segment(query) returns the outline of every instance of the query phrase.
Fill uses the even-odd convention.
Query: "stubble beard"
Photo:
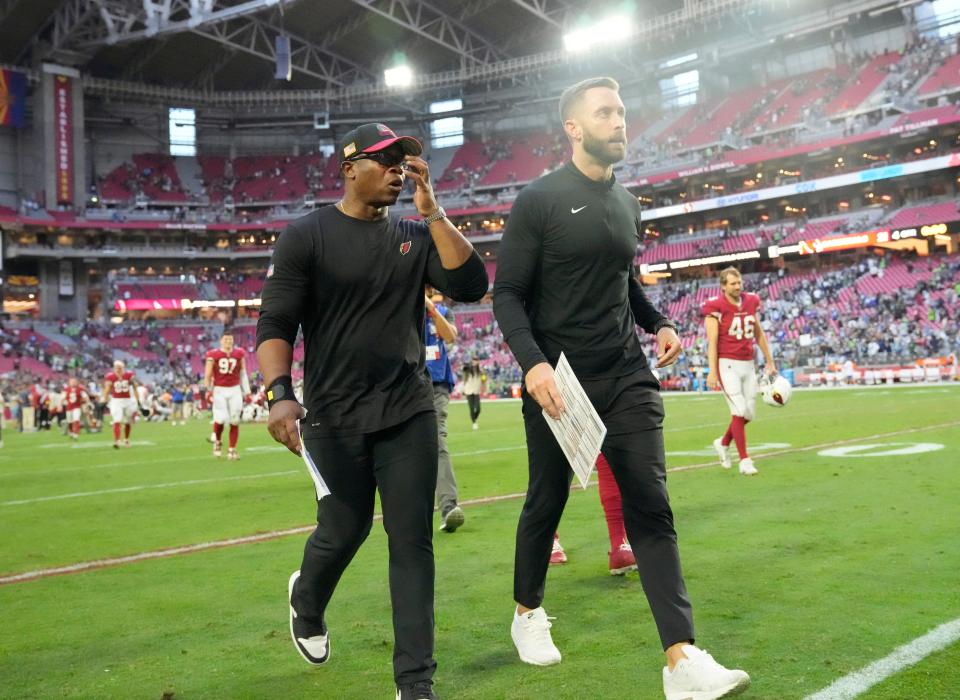
[[[582,144],[584,151],[600,162],[606,165],[612,165],[619,162],[625,158],[625,147],[623,152],[617,151],[615,152],[611,143],[607,140],[597,138],[585,132]]]

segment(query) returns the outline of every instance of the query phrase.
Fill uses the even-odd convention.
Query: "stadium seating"
[[[802,109],[813,105],[828,92],[827,78],[834,72],[827,69],[802,75],[792,80],[779,82],[773,89],[779,92],[769,106],[757,119],[753,127],[754,132],[789,126],[802,121]]]
[[[255,298],[259,297],[262,291],[264,279],[261,277],[247,277],[242,282],[238,282],[226,280],[217,280],[214,282],[220,298],[225,299],[238,299]]]
[[[198,161],[201,168],[201,173],[206,186],[208,196],[211,202],[222,202],[225,192],[225,178],[226,158],[221,156],[198,156]]]
[[[198,299],[199,295],[196,285],[177,283],[147,283],[117,283],[116,290],[118,298],[165,299]]]
[[[926,96],[934,94],[946,88],[955,87],[960,85],[960,54],[955,54],[946,60],[917,90],[918,97],[922,98]]]
[[[479,141],[468,141],[458,148],[451,161],[443,173],[433,173],[434,178],[437,182],[437,191],[458,191],[469,183],[469,175],[482,173],[489,162],[487,157],[484,153],[484,144]]]
[[[305,195],[312,192],[319,201],[336,198],[342,192],[338,185],[339,163],[335,156],[327,159],[317,154],[296,156],[284,155],[262,156],[241,156],[231,161],[223,156],[202,156],[198,159],[210,201],[221,202],[228,194],[238,205],[247,202],[294,202],[302,200]]]
[[[495,280],[496,273],[496,269],[497,265],[495,261],[491,262],[492,261],[485,260],[484,262],[490,284],[492,286]]]
[[[99,182],[99,196],[105,202],[125,202],[133,198],[134,192],[129,186],[136,181],[136,171],[131,163],[123,163],[112,170]]]
[[[830,116],[856,109],[882,84],[889,74],[889,66],[898,62],[902,57],[900,53],[895,51],[885,53],[873,58],[856,74],[855,78],[846,85],[835,98],[826,105],[825,113]]]
[[[960,214],[957,203],[952,200],[950,201],[905,208],[897,212],[890,221],[891,228],[901,228],[936,222],[946,222],[960,220]]]
[[[508,155],[495,161],[479,183],[483,186],[500,185],[529,182],[552,170],[561,163],[566,153],[565,148],[559,157],[553,149],[559,137],[546,134],[533,134],[509,144]]]
[[[666,262],[688,258],[696,257],[698,249],[703,245],[704,241],[672,240],[685,238],[681,235],[672,237],[665,242],[654,244],[639,256],[639,262],[644,263]]]
[[[139,174],[144,194],[149,198],[156,201],[181,202],[187,201],[187,197],[183,190],[173,157],[160,154],[139,154],[133,156],[134,166]]]

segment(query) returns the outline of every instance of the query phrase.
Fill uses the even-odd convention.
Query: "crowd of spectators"
[[[921,358],[960,355],[960,258],[952,257],[931,263],[905,259],[866,257],[855,264],[811,274],[790,275],[783,272],[745,275],[745,288],[762,296],[762,322],[780,368],[801,367],[824,369],[850,361],[858,365],[911,365]],[[660,285],[646,290],[654,305],[664,311],[687,299],[684,312],[677,318],[686,351],[675,367],[661,373],[664,378],[684,379],[677,386],[691,387],[691,379],[706,368],[706,341],[700,309],[704,297],[720,293],[714,279],[704,278]],[[522,375],[502,337],[495,319],[483,325],[461,327],[461,337],[451,354],[455,365],[468,358],[478,357],[488,377],[491,393],[510,397],[513,386],[522,383]],[[860,292],[856,282],[870,279],[883,280],[889,265],[897,266],[916,282],[912,287],[880,292]],[[778,281],[783,289],[772,299],[765,291]],[[652,338],[644,335],[650,357],[656,355]]]
[[[890,100],[904,99],[918,85],[920,80],[925,77],[938,65],[942,65],[950,58],[952,50],[956,48],[956,41],[936,40],[924,35],[915,34],[908,43],[899,61],[890,64],[885,68],[893,78],[887,82],[884,89],[886,98]]]
[[[823,368],[849,360],[862,365],[911,364],[921,358],[960,354],[960,259],[955,257],[932,263],[901,260],[895,257],[867,257],[852,265],[800,276],[794,286],[787,285],[775,298],[768,298],[764,291],[784,276],[771,274],[751,275],[745,279],[745,289],[760,294],[762,302],[762,322],[775,357],[786,367],[805,366]],[[681,328],[697,334],[680,365],[680,371],[705,362],[706,342],[698,304],[689,304],[679,321]],[[703,281],[668,284],[650,293],[652,300],[662,307],[696,293]],[[890,265],[905,268],[906,278],[914,280],[913,287],[901,288],[881,284]],[[863,286],[856,283],[871,278],[880,281],[881,292],[862,291]]]
[[[847,360],[860,364],[911,363],[922,357],[942,356],[960,352],[960,257],[919,258],[890,253],[883,257],[865,256],[853,265],[818,270],[816,274],[775,272],[745,275],[745,287],[760,294],[763,304],[763,323],[778,361],[785,366],[824,367]],[[23,325],[0,328],[0,372],[8,392],[39,382],[62,381],[67,376],[76,376],[87,383],[100,381],[115,357],[123,357],[131,368],[153,385],[166,387],[201,380],[204,353],[217,344],[223,326],[217,322],[180,323],[126,320],[121,323],[95,322],[63,322],[46,334]],[[490,393],[510,397],[523,376],[487,307],[453,305],[461,335],[449,353],[455,369],[477,357],[487,376]],[[685,341],[684,359],[667,375],[688,376],[705,364],[706,347],[699,307],[706,295],[719,293],[712,277],[650,286],[646,292],[656,306],[668,313],[674,310]],[[202,290],[207,284],[239,296],[261,277],[256,273],[212,269],[183,276]],[[759,243],[780,241],[788,230],[779,225],[756,229]],[[252,350],[252,325],[238,330],[239,346]],[[721,235],[705,243],[704,253],[719,252],[726,237]],[[302,349],[298,350],[296,372],[302,374]]]

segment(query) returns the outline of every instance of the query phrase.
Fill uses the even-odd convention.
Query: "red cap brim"
[[[400,143],[406,155],[419,156],[423,150],[422,144],[416,138],[408,136],[399,136],[385,139],[370,146],[362,150],[363,153],[371,153],[380,151],[396,143]]]

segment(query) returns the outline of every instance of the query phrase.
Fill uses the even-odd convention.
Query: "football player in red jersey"
[[[228,459],[238,460],[237,445],[239,434],[239,427],[244,397],[251,392],[245,365],[245,351],[234,347],[234,336],[229,332],[225,332],[220,339],[220,349],[207,351],[205,363],[205,386],[213,390],[213,415],[215,439],[213,453],[216,458],[222,456],[222,434],[225,422],[230,424]]]
[[[745,425],[754,418],[757,390],[757,378],[754,360],[754,343],[759,346],[765,358],[765,371],[767,375],[775,375],[777,371],[759,316],[760,300],[757,294],[742,292],[742,276],[735,267],[727,267],[719,273],[721,294],[708,300],[703,307],[708,343],[709,370],[706,385],[711,389],[721,388],[729,406],[732,418],[725,435],[715,440],[714,445],[723,467],[730,468],[731,463],[727,450],[732,440],[735,444],[740,458],[739,471],[745,475],[755,475],[757,471],[747,451]]]
[[[83,411],[90,401],[89,396],[85,390],[80,386],[77,377],[71,377],[65,390],[64,394],[65,398],[66,418],[71,439],[76,440],[79,438]]]
[[[109,409],[113,423],[114,443],[114,449],[120,448],[120,425],[124,425],[124,446],[130,447],[130,435],[133,416],[140,407],[138,385],[133,372],[125,369],[124,363],[120,360],[115,360],[113,371],[107,374],[105,378],[103,396],[109,396]]]
[[[611,575],[621,576],[638,568],[633,550],[627,538],[624,521],[622,501],[622,496],[607,460],[601,452],[596,462],[599,495],[607,526],[610,543],[610,550],[608,554],[609,571]],[[559,536],[556,532],[550,558],[550,564],[565,564],[569,560],[559,540]]]

